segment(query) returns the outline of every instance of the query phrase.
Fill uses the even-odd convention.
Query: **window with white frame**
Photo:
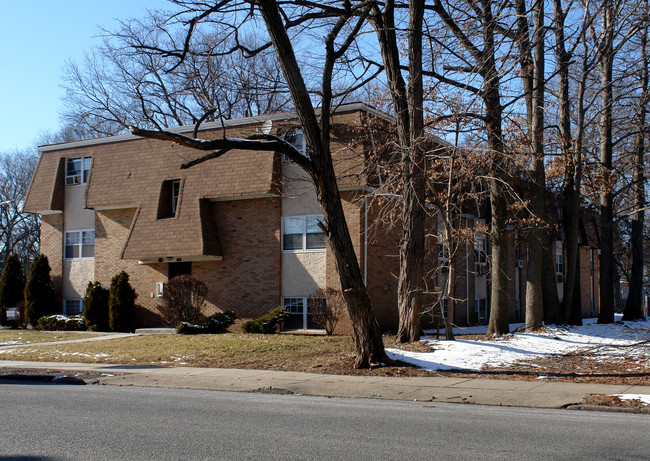
[[[305,216],[300,216],[284,217],[282,220],[282,250],[290,252],[313,251],[323,251],[326,247],[326,241],[325,234],[318,224],[322,217],[321,215],[309,215]]]
[[[307,148],[306,143],[302,129],[291,129],[284,137],[285,141],[289,142],[291,145],[303,155],[309,158],[309,153]],[[285,164],[292,162],[290,158],[284,154],[282,156],[282,163]]]
[[[479,321],[486,321],[488,317],[488,309],[487,298],[475,298],[475,311],[477,315]]]
[[[74,231],[67,231],[65,234],[65,259],[69,260],[73,259],[94,258],[95,230],[76,230]]]
[[[89,171],[91,166],[91,157],[77,157],[75,158],[68,158],[66,162],[66,185],[81,185],[87,183]]]
[[[283,297],[282,304],[289,314],[283,323],[283,329],[288,330],[318,329],[319,327],[314,324],[311,318],[309,307],[309,299],[306,297]]]
[[[64,315],[72,315],[79,314],[83,312],[83,299],[65,299],[64,302]]]

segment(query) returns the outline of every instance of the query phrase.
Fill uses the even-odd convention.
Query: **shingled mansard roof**
[[[123,135],[39,147],[41,156],[29,190],[23,210],[30,213],[51,214],[63,212],[65,193],[65,162],[67,158],[92,156],[92,166],[85,194],[84,207],[98,211],[122,209],[135,209],[134,217],[122,255],[123,259],[134,259],[146,262],[154,262],[161,258],[180,258],[184,260],[221,259],[222,252],[211,202],[220,201],[279,196],[281,177],[280,158],[275,152],[231,151],[218,158],[188,169],[181,170],[180,165],[205,154],[167,141],[140,138],[127,134]],[[224,129],[229,137],[245,137],[272,123],[272,132],[279,135],[297,124],[295,112],[203,124],[199,136],[207,139],[221,137]],[[341,141],[334,136],[332,147],[335,156],[339,158],[337,169],[353,170],[356,174],[341,175],[344,189],[363,186],[363,154],[347,146],[347,140]],[[158,219],[158,208],[163,181],[180,180],[182,185],[176,214],[173,218]],[[334,117],[334,123],[361,125],[362,115],[370,114],[390,122],[390,117],[363,104],[350,104],[339,108]],[[194,127],[189,126],[169,129],[178,132],[192,132]]]

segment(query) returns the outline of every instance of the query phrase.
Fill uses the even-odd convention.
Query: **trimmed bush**
[[[20,259],[17,254],[12,254],[6,259],[4,268],[0,277],[0,325],[8,325],[15,322],[11,321],[7,321],[6,314],[6,308],[22,306],[24,299],[25,277]]]
[[[29,275],[26,282],[24,291],[25,307],[25,322],[31,324],[36,327],[38,319],[49,314],[54,314],[57,310],[57,303],[54,289],[50,275],[51,270],[47,256],[43,255],[38,255],[31,264]]]
[[[112,331],[129,332],[133,330],[133,319],[135,307],[135,300],[137,295],[129,282],[129,276],[124,270],[112,278],[109,293],[108,305],[109,315],[109,325]]]
[[[176,326],[181,322],[185,322],[195,324],[204,318],[202,311],[208,291],[207,286],[201,281],[188,275],[181,275],[173,278],[165,285],[161,302],[157,307],[165,323],[170,326]]]
[[[232,311],[226,311],[221,313],[217,313],[195,324],[188,322],[180,322],[177,327],[177,332],[180,334],[216,334],[225,332],[227,328],[233,324],[236,318],[236,314]]]
[[[84,309],[83,314],[87,328],[92,331],[109,331],[109,311],[108,307],[109,289],[98,282],[93,283],[89,281],[85,294],[83,304]]]
[[[283,321],[287,318],[288,314],[285,308],[281,306],[271,310],[266,314],[258,318],[243,323],[241,327],[244,332],[249,333],[273,334],[277,332],[282,321]]]
[[[36,327],[38,330],[49,331],[82,331],[86,330],[84,319],[81,315],[67,316],[59,314],[44,316],[39,319]]]

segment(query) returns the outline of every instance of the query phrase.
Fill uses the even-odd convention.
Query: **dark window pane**
[[[326,238],[323,232],[307,234],[306,239],[306,249],[324,249],[326,246]]]
[[[302,240],[303,234],[283,234],[283,250],[302,250]]]

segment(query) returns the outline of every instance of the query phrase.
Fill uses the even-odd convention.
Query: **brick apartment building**
[[[44,146],[23,210],[41,215],[41,252],[48,256],[63,313],[81,313],[84,293],[89,280],[108,285],[113,275],[126,270],[137,295],[136,326],[156,326],[162,324],[156,306],[166,281],[179,274],[190,274],[206,283],[209,290],[206,315],[219,310],[234,310],[241,320],[258,316],[282,303],[292,313],[285,328],[313,329],[307,311],[307,297],[319,288],[338,287],[338,276],[323,233],[317,225],[320,212],[311,184],[300,168],[273,152],[233,151],[194,167],[180,170],[181,165],[203,154],[169,142],[123,135]],[[392,123],[392,118],[364,104],[351,104],[340,107],[333,116],[332,152],[350,233],[380,325],[385,329],[397,328],[396,300],[399,230],[382,229],[375,221],[377,212],[365,196],[378,182],[367,167],[377,131]],[[472,246],[468,244],[456,279],[458,299],[454,320],[459,325],[487,322],[489,289],[486,271],[476,270],[488,253],[487,239],[477,238]],[[203,124],[200,136],[206,138],[222,136],[241,137],[263,130],[288,139],[307,154],[305,144],[295,114],[285,113]],[[525,250],[513,230],[511,280],[512,320],[522,320],[521,301],[525,284]],[[584,314],[597,311],[596,250],[583,246],[581,255],[592,271],[583,270]],[[558,289],[561,294],[562,246],[557,242]],[[483,217],[464,214],[465,225],[474,227]],[[192,133],[193,127],[179,127],[171,131]],[[347,331],[347,320],[339,322],[339,332]]]

